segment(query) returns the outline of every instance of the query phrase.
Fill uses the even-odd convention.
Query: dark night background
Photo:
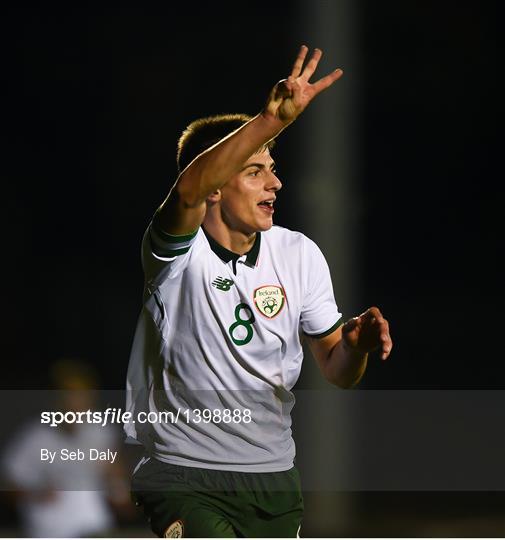
[[[98,367],[105,388],[123,389],[130,345],[141,301],[142,275],[138,248],[147,222],[174,180],[176,139],[188,122],[197,117],[220,112],[258,112],[272,84],[286,76],[300,44],[307,40],[296,2],[183,3],[162,8],[80,9],[4,8],[1,21],[2,49],[2,185],[3,277],[2,342],[4,367],[1,384],[4,389],[47,388],[47,366],[62,355],[84,358]],[[357,2],[360,94],[360,175],[356,177],[363,199],[360,221],[364,306],[378,305],[389,319],[396,346],[388,363],[371,362],[362,389],[505,389],[505,371],[502,349],[503,323],[503,167],[503,9],[499,1],[369,1]],[[275,222],[297,230],[300,208],[290,201],[288,181],[304,152],[296,145],[296,122],[279,140],[276,157],[285,187],[279,199]],[[331,91],[338,98],[339,87],[353,77],[353,65],[342,65],[338,58],[326,58],[325,70],[341,65],[346,73]],[[497,502],[476,502],[487,509]]]
[[[4,388],[43,386],[47,363],[63,355],[82,356],[100,367],[106,387],[121,388],[141,294],[140,239],[149,218],[170,187],[175,175],[175,143],[180,132],[193,117],[228,111],[258,112],[270,87],[285,74],[304,36],[295,8],[281,3],[244,3],[239,7],[220,2],[160,10],[120,9],[13,10],[3,19],[4,57],[2,73],[4,146],[3,189],[4,274],[3,349],[10,366],[1,383]],[[364,385],[379,388],[505,388],[505,370],[501,353],[503,249],[498,131],[503,126],[503,62],[497,2],[365,2],[361,8],[362,104],[361,191],[363,195],[363,305],[379,305],[390,320],[396,347],[390,362],[370,369]],[[288,179],[300,155],[292,151],[297,124],[279,142],[277,153],[282,178]],[[288,185],[279,200],[276,222],[296,229],[299,209],[290,203]],[[342,85],[353,76],[353,65],[346,67]],[[341,65],[336,57],[327,65]]]

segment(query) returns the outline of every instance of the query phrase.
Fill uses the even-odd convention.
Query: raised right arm
[[[316,48],[311,58],[303,68],[308,49],[302,46],[288,78],[277,83],[272,90],[263,111],[238,129],[196,157],[181,173],[157,213],[157,226],[166,233],[173,235],[184,235],[195,231],[201,224],[205,217],[207,197],[228,182],[233,176],[239,172],[244,162],[259,149],[273,139],[301,113],[315,96],[335,82],[343,73],[340,68],[314,83],[308,81],[314,72],[323,52]]]

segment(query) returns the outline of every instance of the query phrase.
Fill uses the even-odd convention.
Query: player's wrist
[[[346,340],[345,335],[341,342],[342,349],[345,354],[353,359],[364,359],[368,357],[369,351],[362,348],[357,345],[353,345]]]
[[[278,135],[285,128],[294,121],[294,118],[288,121],[284,121],[279,118],[279,116],[265,108],[259,113],[258,117],[273,133],[274,131],[274,136]]]

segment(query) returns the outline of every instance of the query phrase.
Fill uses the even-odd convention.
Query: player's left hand
[[[377,307],[371,307],[359,316],[351,319],[345,323],[342,329],[343,340],[347,346],[361,353],[368,353],[380,348],[381,359],[386,360],[390,354],[393,344],[390,335],[388,322]]]

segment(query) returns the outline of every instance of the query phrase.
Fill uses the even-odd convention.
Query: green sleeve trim
[[[196,236],[198,229],[191,233],[183,235],[172,235],[167,233],[163,231],[153,222],[153,227],[156,233],[164,242],[175,244],[185,242],[192,240]]]
[[[182,255],[188,252],[191,246],[186,247],[172,250],[166,249],[167,250],[162,250],[158,248],[156,249],[155,254],[160,257],[175,257],[181,255]]]
[[[152,222],[152,226],[156,234],[165,242],[175,244],[192,240],[198,232],[198,228],[194,231],[190,233],[182,235],[174,235],[167,233],[160,228],[158,224],[157,215],[155,214]]]
[[[334,332],[338,327],[342,325],[343,321],[343,317],[341,317],[333,326],[324,332],[319,334],[309,334],[305,333],[308,337],[316,339],[324,338]]]

